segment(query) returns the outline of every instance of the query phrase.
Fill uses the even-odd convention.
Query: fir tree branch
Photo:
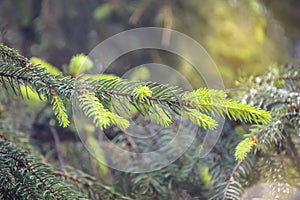
[[[52,98],[51,103],[53,107],[54,113],[56,116],[59,122],[60,126],[64,127],[63,128],[68,126],[70,122],[69,123],[67,112],[66,114],[66,109],[63,103],[63,102],[60,97],[56,95],[56,91],[54,95],[52,91]]]
[[[0,162],[5,162],[6,164],[1,166],[3,171],[6,167],[12,175],[17,179],[18,184],[15,184],[14,188],[11,191],[12,195],[18,196],[19,195],[23,198],[38,199],[42,198],[66,199],[85,199],[82,195],[68,186],[63,183],[58,179],[54,177],[53,173],[50,167],[36,160],[40,160],[29,152],[16,146],[8,140],[4,140],[0,142]],[[0,187],[2,188],[4,185],[0,183]]]
[[[254,152],[255,154],[259,151],[267,152],[273,145],[277,144],[283,140],[286,136],[287,135],[283,134],[283,130],[284,126],[283,127],[284,121],[285,121],[292,117],[296,115],[295,113],[285,112],[273,119],[272,122],[265,126],[253,125],[254,126],[250,129],[251,135],[252,135],[256,136],[258,141],[256,147],[255,145]]]
[[[91,190],[95,193],[99,194],[101,198],[109,200],[117,199],[124,200],[130,200],[130,198],[128,197],[126,197],[116,192],[112,192],[114,191],[110,188],[106,186],[99,184],[97,184],[93,178],[87,175],[85,175],[86,177],[79,177],[78,174],[71,173],[67,172],[59,171],[55,171],[55,175],[58,176],[63,177],[67,179],[71,180],[78,183],[86,188]],[[87,177],[90,178],[92,180],[87,180],[87,178]]]
[[[77,177],[76,175],[65,172],[59,171],[55,171],[55,175],[60,176],[62,176],[73,181],[77,182],[85,187],[88,187],[89,188],[100,195],[101,197],[110,199],[110,197],[105,194],[105,193],[100,190],[96,188],[91,184],[87,181],[82,178]]]
[[[6,61],[10,63],[16,63],[16,62],[20,64],[26,64],[24,63],[28,61],[29,60],[25,57],[20,55],[17,51],[2,44],[0,44],[0,56],[4,62],[5,61]]]
[[[261,109],[226,99],[226,94],[222,91],[204,89],[200,89],[190,92],[184,92],[179,88],[149,82],[145,83],[132,82],[118,79],[108,80],[80,80],[69,77],[64,77],[61,75],[55,75],[45,72],[45,68],[36,65],[34,66],[24,57],[20,56],[17,52],[0,44],[0,60],[5,63],[0,66],[0,74],[4,85],[6,79],[16,94],[22,94],[20,88],[20,84],[30,85],[36,90],[40,97],[45,96],[48,100],[52,98],[53,107],[61,125],[66,127],[69,123],[61,99],[71,99],[77,96],[79,97],[80,105],[84,105],[85,113],[92,117],[97,124],[102,128],[107,127],[111,123],[124,128],[128,127],[126,120],[112,112],[108,112],[111,102],[110,98],[117,98],[124,97],[123,100],[133,105],[141,114],[148,115],[151,113],[158,123],[168,126],[172,120],[167,113],[175,112],[177,114],[182,115],[192,120],[200,126],[204,126],[204,128],[215,128],[213,121],[207,114],[216,114],[224,117],[224,114],[231,119],[239,119],[247,122],[266,123],[270,122],[270,114]],[[82,91],[88,91],[100,100],[98,102],[94,99],[86,98],[90,95],[82,95]],[[157,113],[160,107],[167,112],[160,112],[161,119],[153,113]],[[82,99],[89,101],[90,104],[83,103]],[[187,110],[194,112],[187,113]],[[52,94],[55,90],[55,95]],[[107,115],[105,119],[104,115]]]

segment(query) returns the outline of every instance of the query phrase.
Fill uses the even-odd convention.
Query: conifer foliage
[[[299,153],[300,145],[299,141],[300,127],[300,114],[299,110],[300,98],[300,81],[299,66],[289,65],[277,68],[275,67],[270,68],[269,72],[263,76],[259,77],[252,77],[249,79],[244,79],[242,85],[240,85],[239,92],[243,100],[251,105],[255,105],[270,111],[272,119],[267,125],[257,124],[246,128],[247,132],[235,149],[235,153],[236,163],[231,162],[231,168],[226,169],[227,173],[223,173],[219,170],[223,167],[215,165],[211,168],[211,172],[218,175],[215,179],[215,195],[210,199],[240,199],[247,188],[260,183],[268,183],[271,196],[275,199],[287,199],[291,196],[292,188],[299,190],[300,170],[300,158]]]
[[[166,133],[161,137],[169,137],[172,130],[167,128],[175,119],[178,115],[205,129],[215,129],[218,125],[212,116],[218,116],[235,120],[259,124],[252,128],[252,134],[250,139],[246,139],[237,147],[236,157],[241,163],[254,146],[256,152],[261,151],[266,152],[275,144],[279,144],[285,137],[280,122],[284,119],[298,115],[297,98],[298,93],[294,92],[292,96],[286,94],[284,89],[275,87],[270,88],[274,98],[280,98],[284,106],[288,101],[290,106],[287,110],[279,103],[268,100],[261,101],[264,103],[251,102],[252,106],[228,99],[225,92],[221,91],[205,89],[199,89],[189,92],[183,91],[179,88],[151,82],[134,82],[118,78],[112,79],[105,79],[75,78],[80,77],[75,67],[76,59],[80,59],[82,55],[76,57],[72,62],[72,73],[68,75],[50,73],[43,66],[33,63],[28,59],[22,56],[16,51],[0,43],[0,74],[2,86],[10,95],[14,94],[26,98],[30,90],[35,91],[41,100],[48,101],[51,105],[60,127],[68,127],[70,123],[70,117],[66,106],[74,99],[78,99],[78,105],[84,115],[92,120],[97,127],[103,130],[114,125],[124,131],[130,124],[130,119],[119,115],[119,111],[130,113],[134,109],[144,116],[152,118],[158,124],[166,127]],[[117,193],[111,188],[100,184],[88,175],[76,170],[54,170],[50,164],[46,164],[41,156],[27,140],[21,140],[27,136],[4,123],[3,119],[0,131],[0,188],[1,198],[8,199],[126,199],[130,197],[137,198],[150,198],[156,195],[164,195],[166,178],[176,180],[176,170],[182,174],[181,181],[189,178],[189,173],[194,166],[195,162],[183,164],[181,170],[173,164],[169,167],[151,174],[127,174],[128,184],[132,184],[129,194],[119,188]],[[295,81],[289,77],[277,80],[269,79],[259,85],[265,87],[271,83],[282,84],[279,80]],[[269,113],[256,106],[261,106],[275,113],[272,119]],[[268,127],[277,128],[278,131],[268,133]],[[258,100],[265,98],[264,93],[256,93],[262,96],[254,97]],[[266,134],[271,134],[271,139],[267,138]],[[115,173],[116,177],[123,172]],[[228,189],[227,194],[233,194]],[[231,189],[231,182],[227,188]],[[171,181],[168,186],[172,188]],[[146,144],[141,144],[140,149]],[[165,142],[171,140],[166,138]],[[24,87],[26,92],[22,92]],[[246,99],[254,98],[250,96]]]

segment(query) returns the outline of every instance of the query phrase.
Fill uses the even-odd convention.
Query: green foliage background
[[[87,152],[77,136],[67,101],[70,96],[67,90],[60,91],[44,89],[39,83],[32,88],[20,84],[16,78],[1,80],[8,88],[1,87],[0,124],[1,159],[0,168],[1,198],[13,197],[21,199],[26,195],[30,199],[173,199],[240,199],[255,198],[258,191],[271,191],[260,198],[296,199],[299,192],[300,168],[299,145],[299,65],[280,65],[288,62],[293,63],[298,56],[299,27],[300,23],[298,15],[300,8],[298,1],[292,0],[283,1],[259,0],[200,1],[196,0],[183,1],[179,0],[114,0],[110,1],[92,0],[85,1],[77,0],[26,0],[2,0],[0,4],[0,43],[19,50],[21,54],[29,58],[33,66],[40,65],[40,75],[50,82],[54,80],[67,76],[64,83],[69,84],[85,70],[92,67],[90,63],[79,71],[77,67],[93,47],[105,39],[124,30],[138,27],[153,26],[172,28],[188,35],[204,46],[218,66],[226,85],[231,88],[227,93],[196,88],[204,86],[201,77],[196,76],[193,67],[183,60],[159,51],[135,52],[122,57],[117,61],[102,76],[85,74],[82,78],[92,80],[93,87],[112,89],[117,85],[119,90],[126,88],[129,97],[127,101],[133,103],[130,111],[125,117],[134,118],[135,122],[142,124],[148,123],[149,117],[155,120],[159,125],[166,126],[161,132],[160,140],[166,143],[173,139],[174,127],[170,124],[173,119],[165,109],[176,110],[176,106],[157,105],[149,103],[150,107],[140,106],[139,101],[148,101],[150,96],[156,94],[151,83],[140,84],[123,81],[119,78],[131,68],[150,61],[173,66],[191,82],[195,90],[182,96],[184,100],[192,105],[196,104],[205,115],[196,109],[188,109],[180,114],[184,117],[205,128],[215,128],[216,124],[206,114],[213,112],[232,120],[227,120],[220,139],[210,154],[201,160],[198,155],[205,133],[204,129],[199,129],[196,141],[183,156],[170,165],[160,170],[143,174],[126,173],[111,169],[104,165],[105,159],[102,148],[97,143],[97,137],[103,133],[117,145],[124,149],[136,152],[153,150],[156,144],[150,145],[141,140],[134,140],[122,130],[110,124],[125,128],[129,125],[126,119],[119,118],[107,109],[109,107],[103,99],[113,97],[82,90],[80,94],[81,104],[85,114],[90,116],[98,126],[104,128],[101,132],[93,126],[86,125],[84,130],[88,146],[93,148],[98,161],[93,159]],[[254,118],[242,112],[236,101],[240,101],[270,111],[272,118],[270,122],[266,115]],[[134,81],[147,81],[151,75],[145,68],[140,68],[132,73],[130,79]],[[8,70],[14,59],[9,64],[1,57],[1,73],[15,73],[23,75],[28,72]],[[229,111],[211,106],[220,101],[233,109]],[[163,87],[166,95],[168,91],[182,93],[175,88]],[[258,121],[268,123],[267,125],[251,125],[247,122]],[[12,189],[21,179],[26,182],[16,190]],[[183,131],[189,132],[191,128],[187,122]],[[101,116],[93,114],[90,109],[96,109]],[[148,117],[137,114],[151,111]],[[235,100],[224,100],[226,95]],[[235,116],[244,121],[234,121]],[[252,108],[245,105],[247,112]],[[19,67],[27,64],[20,62]],[[177,85],[176,79],[171,85]],[[35,88],[41,88],[37,94]],[[116,157],[116,162],[123,162]]]
[[[296,45],[298,40],[297,29],[299,22],[295,16],[299,8],[297,1],[278,1],[274,2],[253,0],[240,1],[236,0],[199,1],[195,0],[184,1],[176,0],[157,1],[153,0],[122,0],[104,1],[88,0],[83,3],[79,0],[53,1],[30,0],[26,1],[16,0],[12,1],[1,1],[0,10],[1,29],[0,40],[17,48],[26,56],[35,56],[43,59],[57,66],[61,66],[67,63],[73,55],[80,53],[87,53],[97,44],[107,38],[122,31],[138,27],[156,26],[170,28],[184,33],[198,41],[208,52],[216,63],[224,78],[224,83],[230,86],[237,75],[243,73],[249,75],[263,73],[269,64],[278,63],[284,63],[289,57],[294,57]],[[163,63],[176,68],[189,79],[195,87],[199,87],[199,83],[194,75],[192,66],[185,62],[154,51],[150,55],[146,52],[136,52],[126,56],[111,67],[109,73],[116,73],[120,76],[130,68],[150,60],[154,62]],[[286,8],[285,12],[278,12],[282,8]]]

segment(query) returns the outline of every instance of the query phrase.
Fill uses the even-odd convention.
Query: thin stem
[[[233,170],[230,175],[229,179],[224,190],[224,192],[222,200],[226,200],[226,195],[227,197],[228,190],[230,186],[234,181],[234,175],[237,170],[241,164],[242,162],[243,161],[239,161],[235,166]]]
[[[171,35],[171,31],[173,24],[173,18],[172,5],[171,0],[165,0],[164,11],[164,28],[162,38],[162,44],[164,47],[168,47],[170,44]]]
[[[60,140],[58,134],[56,130],[53,126],[48,127],[50,128],[50,131],[54,139],[54,143],[57,156],[58,159],[61,166],[62,168],[65,165],[64,162],[61,151],[60,144]]]
[[[122,131],[124,134],[124,135],[130,144],[135,153],[140,153],[140,151],[137,144],[136,143],[132,137],[126,130],[122,129]]]
[[[135,24],[136,24],[144,12],[145,10],[149,5],[151,1],[152,0],[146,0],[142,1],[134,11],[130,17],[128,21],[130,22],[128,23]]]

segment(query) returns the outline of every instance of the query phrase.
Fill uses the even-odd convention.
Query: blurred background
[[[0,42],[14,48],[27,57],[37,56],[60,68],[69,61],[72,56],[79,53],[87,54],[98,44],[109,37],[122,31],[134,28],[153,26],[169,28],[182,32],[199,42],[208,52],[216,63],[222,75],[226,86],[230,88],[239,75],[245,76],[259,74],[266,71],[270,65],[278,64],[284,64],[288,61],[296,60],[300,55],[300,2],[296,0],[275,1],[267,0],[218,0],[214,1],[202,0],[114,0],[108,1],[96,0],[0,0]],[[174,67],[185,76],[189,78],[193,86],[198,87],[197,80],[193,79],[193,70],[185,63],[170,55],[164,55],[159,52],[150,50],[146,52],[135,52],[130,55],[123,56],[110,67],[108,73],[113,73],[120,76],[131,68],[150,61],[165,64]]]
[[[126,30],[141,27],[162,27],[172,29],[185,34],[195,40],[204,47],[215,62],[222,76],[226,87],[230,89],[235,87],[239,83],[252,86],[245,82],[237,82],[243,77],[248,77],[263,74],[283,64],[297,62],[300,57],[300,0],[294,0],[135,0],[0,0],[0,42],[16,49],[23,55],[29,58],[34,57],[42,58],[34,63],[40,63],[46,61],[59,69],[55,73],[62,71],[67,75],[71,71],[66,68],[71,67],[73,56],[82,53],[88,55],[99,43],[112,36]],[[233,152],[238,142],[246,133],[242,125],[237,122],[227,122],[224,127],[222,137],[213,152],[203,160],[199,161],[197,154],[199,147],[196,143],[175,163],[160,171],[146,174],[128,174],[109,169],[102,163],[98,163],[90,157],[76,135],[76,130],[73,123],[66,129],[60,128],[55,120],[51,107],[45,102],[41,102],[36,94],[28,101],[15,97],[8,98],[4,95],[0,96],[5,103],[0,105],[0,113],[5,110],[12,115],[12,120],[2,123],[13,124],[16,130],[21,130],[30,134],[36,141],[35,145],[39,147],[46,160],[59,166],[70,166],[88,173],[107,185],[115,185],[116,191],[126,195],[142,195],[155,197],[159,193],[164,194],[170,192],[170,184],[175,190],[171,191],[182,197],[193,196],[206,197],[215,192],[212,188],[212,177],[217,177],[215,182],[227,177],[236,162],[233,156]],[[189,63],[175,55],[164,51],[147,49],[131,52],[117,59],[105,72],[134,80],[146,81],[149,77],[149,68],[137,67],[147,63],[159,63],[155,66],[169,66],[175,69],[189,81],[193,88],[203,87],[203,82]],[[114,127],[110,127],[104,131],[108,138],[125,148],[131,148],[124,133]],[[295,169],[290,162],[281,161],[288,166],[290,175],[285,177],[299,187],[299,177],[295,177]],[[148,185],[150,178],[157,182],[150,191]],[[259,181],[258,175],[253,173],[249,182]],[[152,148],[151,144],[141,143],[145,151]],[[225,177],[210,172],[219,169]],[[144,123],[143,119],[134,116],[136,123]],[[173,84],[180,85],[180,80],[175,76]],[[86,127],[87,132],[94,133],[93,127]],[[257,188],[247,194],[257,195]],[[42,65],[48,69],[53,67],[43,63]],[[99,157],[103,157],[100,146],[99,151]],[[270,176],[275,173],[262,173]],[[229,97],[239,98],[234,94]],[[199,134],[200,142],[203,134]],[[224,164],[226,170],[220,167]],[[270,165],[265,165],[268,171]],[[78,55],[77,60],[83,55]],[[0,93],[5,91],[0,89]]]

